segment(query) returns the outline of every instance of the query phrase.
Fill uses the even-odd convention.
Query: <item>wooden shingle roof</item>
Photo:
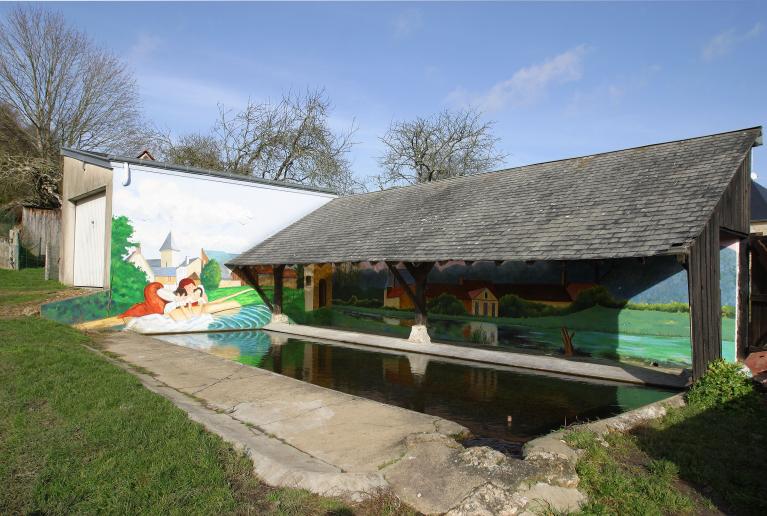
[[[699,235],[742,161],[761,137],[761,127],[520,167],[335,199],[232,260],[229,265],[286,264],[373,261],[508,260],[572,260],[648,256],[681,252]]]

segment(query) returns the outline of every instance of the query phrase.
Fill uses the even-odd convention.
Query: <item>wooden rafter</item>
[[[256,271],[255,277],[251,272],[250,267],[239,267],[234,270],[238,276],[242,277],[249,284],[254,288],[267,306],[270,311],[274,312],[273,304],[260,285],[258,279],[258,274]]]

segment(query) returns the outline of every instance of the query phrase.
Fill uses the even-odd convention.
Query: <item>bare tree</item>
[[[357,190],[359,185],[353,176],[347,156],[352,146],[353,127],[345,131],[335,131],[330,128],[329,119],[331,105],[323,89],[299,94],[285,94],[278,103],[249,101],[243,110],[235,112],[219,105],[219,117],[210,136],[188,135],[169,145],[163,153],[165,159],[185,164],[223,169],[235,173],[268,179],[331,188],[343,193]]]
[[[158,144],[161,157],[165,160],[176,164],[211,169],[221,169],[226,168],[221,160],[221,153],[217,139],[211,135],[192,133],[181,137],[176,141],[169,135],[162,135]]]
[[[124,64],[111,54],[98,48],[82,33],[68,26],[61,15],[38,8],[17,7],[11,11],[4,22],[0,22],[0,95],[19,115],[32,138],[38,158],[57,159],[60,146],[71,146],[89,150],[113,151],[131,149],[143,134],[136,85],[133,77]]]
[[[60,179],[60,172],[58,161],[50,158],[38,156],[34,137],[28,129],[24,127],[21,118],[11,106],[0,102],[0,206],[31,203],[41,206],[57,207],[60,203],[57,191],[57,186]]]
[[[444,111],[429,118],[419,117],[412,121],[394,122],[381,139],[386,148],[385,154],[378,159],[383,171],[374,178],[380,188],[434,181],[440,179],[477,173],[490,170],[501,163],[507,157],[495,149],[498,139],[491,134],[493,122],[482,122],[480,112],[471,109],[456,112]]]

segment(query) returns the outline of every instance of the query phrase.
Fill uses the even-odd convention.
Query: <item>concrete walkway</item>
[[[310,326],[272,322],[263,329],[291,335],[325,339],[393,350],[466,360],[477,362],[577,376],[602,379],[637,384],[677,388],[684,388],[689,380],[688,375],[624,364],[618,365],[597,363],[574,359],[474,348],[442,343],[414,343],[405,339]]]
[[[575,487],[577,479],[572,465],[559,462],[511,459],[486,447],[464,449],[452,436],[469,432],[457,423],[342,393],[131,332],[103,334],[101,341],[104,350],[138,378],[149,389],[165,397],[188,413],[190,417],[248,454],[253,461],[256,474],[270,485],[304,488],[320,494],[357,498],[381,488],[390,488],[409,505],[426,514],[496,514],[500,510],[513,514],[533,509],[538,502],[560,511],[577,509],[584,497]]]

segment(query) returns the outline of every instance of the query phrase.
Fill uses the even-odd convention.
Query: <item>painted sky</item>
[[[236,109],[249,99],[275,99],[285,90],[324,87],[335,104],[333,126],[340,128],[358,126],[352,159],[355,172],[360,177],[376,172],[381,137],[391,121],[434,113],[445,108],[473,105],[482,108],[495,125],[509,166],[544,161],[764,124],[767,120],[764,86],[767,82],[767,2],[730,2],[444,3],[58,3],[45,6],[59,11],[96,41],[125,59],[135,71],[147,118],[175,132],[206,131],[214,121],[218,102]],[[767,184],[767,163],[764,148],[755,150],[754,169]],[[0,16],[11,7],[0,4]]]
[[[112,201],[114,216],[127,216],[134,228],[133,240],[140,243],[145,258],[160,258],[160,249],[168,233],[172,232],[174,244],[177,249],[173,266],[177,265],[187,257],[194,258],[200,255],[200,249],[238,254],[328,202],[332,196],[297,189],[273,188],[215,178],[169,173],[150,173],[134,169],[129,186],[124,186],[121,181],[115,181]]]

